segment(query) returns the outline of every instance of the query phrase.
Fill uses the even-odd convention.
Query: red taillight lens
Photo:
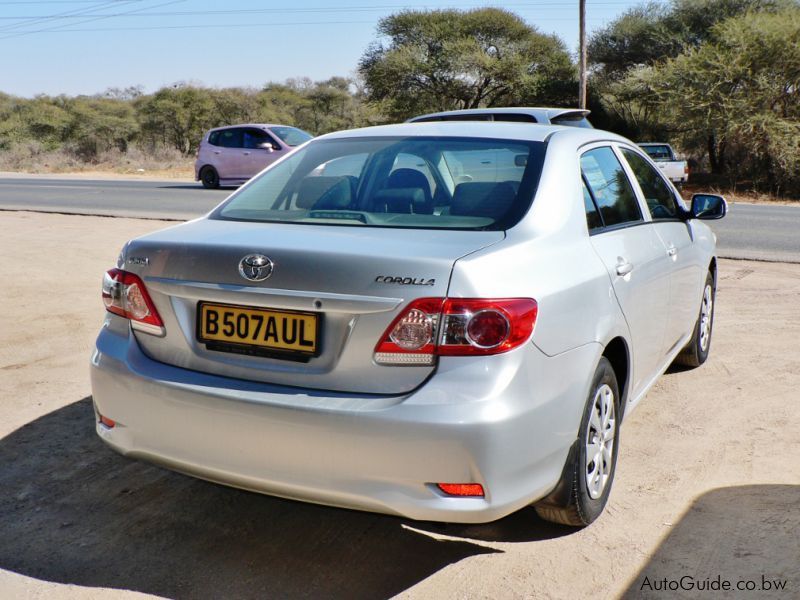
[[[411,302],[389,327],[375,349],[375,359],[377,363],[391,365],[433,365],[436,355],[453,356],[498,354],[514,349],[529,339],[534,327],[538,311],[537,303],[532,299],[471,299],[423,298]]]
[[[111,269],[104,276],[102,288],[102,296],[105,307],[110,312],[131,320],[135,329],[156,335],[164,335],[163,323],[148,293],[144,283],[137,275],[118,269]]]
[[[447,494],[452,496],[469,497],[484,497],[485,495],[483,487],[481,484],[473,483],[438,483],[437,486],[440,490]]]
[[[444,305],[442,331],[437,351],[438,355],[482,355],[503,353],[516,348],[529,339],[532,333],[538,312],[537,303],[532,299],[447,299]]]

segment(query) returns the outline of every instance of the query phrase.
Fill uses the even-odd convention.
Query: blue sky
[[[190,81],[218,87],[235,86],[261,87],[265,82],[305,76],[315,80],[352,73],[366,46],[375,39],[378,19],[403,9],[464,8],[500,5],[515,12],[542,32],[558,34],[573,52],[577,49],[578,23],[578,1],[510,0],[500,3],[445,0],[340,0],[336,3],[313,0],[278,0],[272,3],[255,0],[75,0],[0,0],[0,56],[4,57],[0,75],[0,91],[26,97],[38,94],[95,94],[110,88],[141,85],[147,93],[178,81]],[[618,0],[587,0],[587,27],[590,32],[605,25],[637,2]]]

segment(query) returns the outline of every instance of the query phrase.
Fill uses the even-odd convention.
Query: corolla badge
[[[272,260],[268,257],[261,254],[250,254],[243,257],[239,263],[239,273],[245,279],[257,282],[264,281],[272,275],[274,267]]]

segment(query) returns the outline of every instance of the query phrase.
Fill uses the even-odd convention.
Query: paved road
[[[763,205],[737,203],[731,206],[729,214],[722,220],[709,222],[718,237],[718,255],[728,258],[735,258],[800,262],[800,202],[797,206]]]
[[[198,183],[177,181],[89,180],[30,177],[0,177],[0,209],[22,209],[100,215],[182,219],[194,218],[207,212],[225,198],[232,190],[205,190]],[[792,206],[734,204],[725,220],[709,222],[717,233],[719,254],[723,257],[800,262],[800,205]]]
[[[194,218],[207,212],[224,199],[233,190],[205,190],[199,183],[188,181],[150,181],[31,178],[16,178],[0,177],[0,208],[9,209],[35,210],[84,214],[175,219],[184,220]]]

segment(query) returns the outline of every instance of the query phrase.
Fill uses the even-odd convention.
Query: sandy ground
[[[675,597],[653,589],[664,579],[754,581],[787,579],[785,591],[733,593],[724,597],[800,598],[800,405],[797,394],[800,384],[800,265],[721,261],[714,346],[709,361],[700,370],[668,372],[624,424],[617,476],[606,514],[581,532],[546,524],[529,509],[485,526],[440,525],[290,502],[213,485],[118,456],[95,439],[87,362],[103,313],[99,290],[101,273],[112,266],[124,240],[162,226],[153,221],[8,212],[0,217],[0,597],[110,598],[149,595],[184,598],[258,597],[377,598],[398,594],[410,598],[544,598]],[[686,597],[719,597],[713,592],[677,594]]]

